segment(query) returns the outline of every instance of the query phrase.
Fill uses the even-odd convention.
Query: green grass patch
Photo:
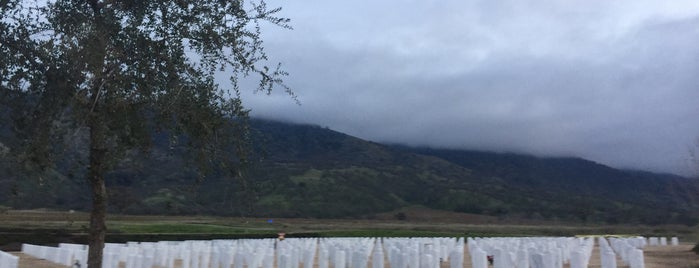
[[[311,168],[301,175],[291,176],[290,179],[295,183],[314,181],[320,180],[323,174],[323,171]]]
[[[464,233],[452,232],[427,231],[421,230],[396,230],[374,229],[365,229],[363,230],[345,230],[329,231],[318,233],[322,237],[459,237],[464,236]]]
[[[157,223],[139,224],[135,223],[131,224],[126,224],[120,223],[109,226],[110,231],[128,234],[237,234],[260,233],[265,233],[264,231],[228,226],[204,224],[180,223]]]

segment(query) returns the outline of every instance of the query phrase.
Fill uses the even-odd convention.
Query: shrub
[[[407,219],[407,215],[405,213],[401,212],[398,213],[393,216],[398,220],[405,220]]]

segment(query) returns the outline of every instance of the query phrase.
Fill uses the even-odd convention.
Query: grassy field
[[[390,213],[368,220],[344,219],[340,220],[320,219],[279,219],[211,217],[205,216],[143,216],[109,215],[107,242],[145,241],[230,238],[249,238],[276,237],[277,232],[286,232],[288,237],[413,237],[458,236],[475,237],[498,236],[565,236],[611,234],[654,236],[678,236],[682,242],[699,242],[698,228],[675,225],[649,226],[639,225],[588,225],[576,223],[550,222],[520,222],[477,215],[447,213],[425,209],[413,209],[403,211],[407,220],[396,220]],[[45,244],[50,245],[62,242],[85,243],[88,223],[88,214],[81,212],[47,211],[43,210],[20,211],[10,211],[0,214],[0,250],[17,250],[21,243]]]

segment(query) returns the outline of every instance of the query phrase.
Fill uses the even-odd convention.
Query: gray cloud
[[[579,156],[617,167],[688,174],[688,149],[698,137],[699,93],[699,2],[693,1],[564,1],[401,1],[399,5],[375,1],[346,1],[341,3],[315,0],[284,3],[284,15],[292,18],[295,31],[266,28],[267,48],[273,60],[283,61],[291,76],[286,80],[300,97],[301,107],[280,92],[267,96],[244,93],[244,100],[256,116],[316,124],[374,141],[485,150],[508,151],[550,156]]]

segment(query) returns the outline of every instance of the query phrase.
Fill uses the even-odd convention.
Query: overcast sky
[[[246,92],[242,97],[254,116],[320,125],[371,141],[427,146],[525,153],[543,156],[577,156],[615,167],[687,174],[692,170],[688,152],[699,136],[699,1],[625,0],[502,0],[382,1],[366,0],[344,1],[305,0],[301,1],[268,1],[269,6],[283,6],[282,15],[292,19],[293,31],[265,27],[264,37],[271,60],[282,62],[290,75],[286,81],[300,98],[300,106],[280,90],[270,96]]]

